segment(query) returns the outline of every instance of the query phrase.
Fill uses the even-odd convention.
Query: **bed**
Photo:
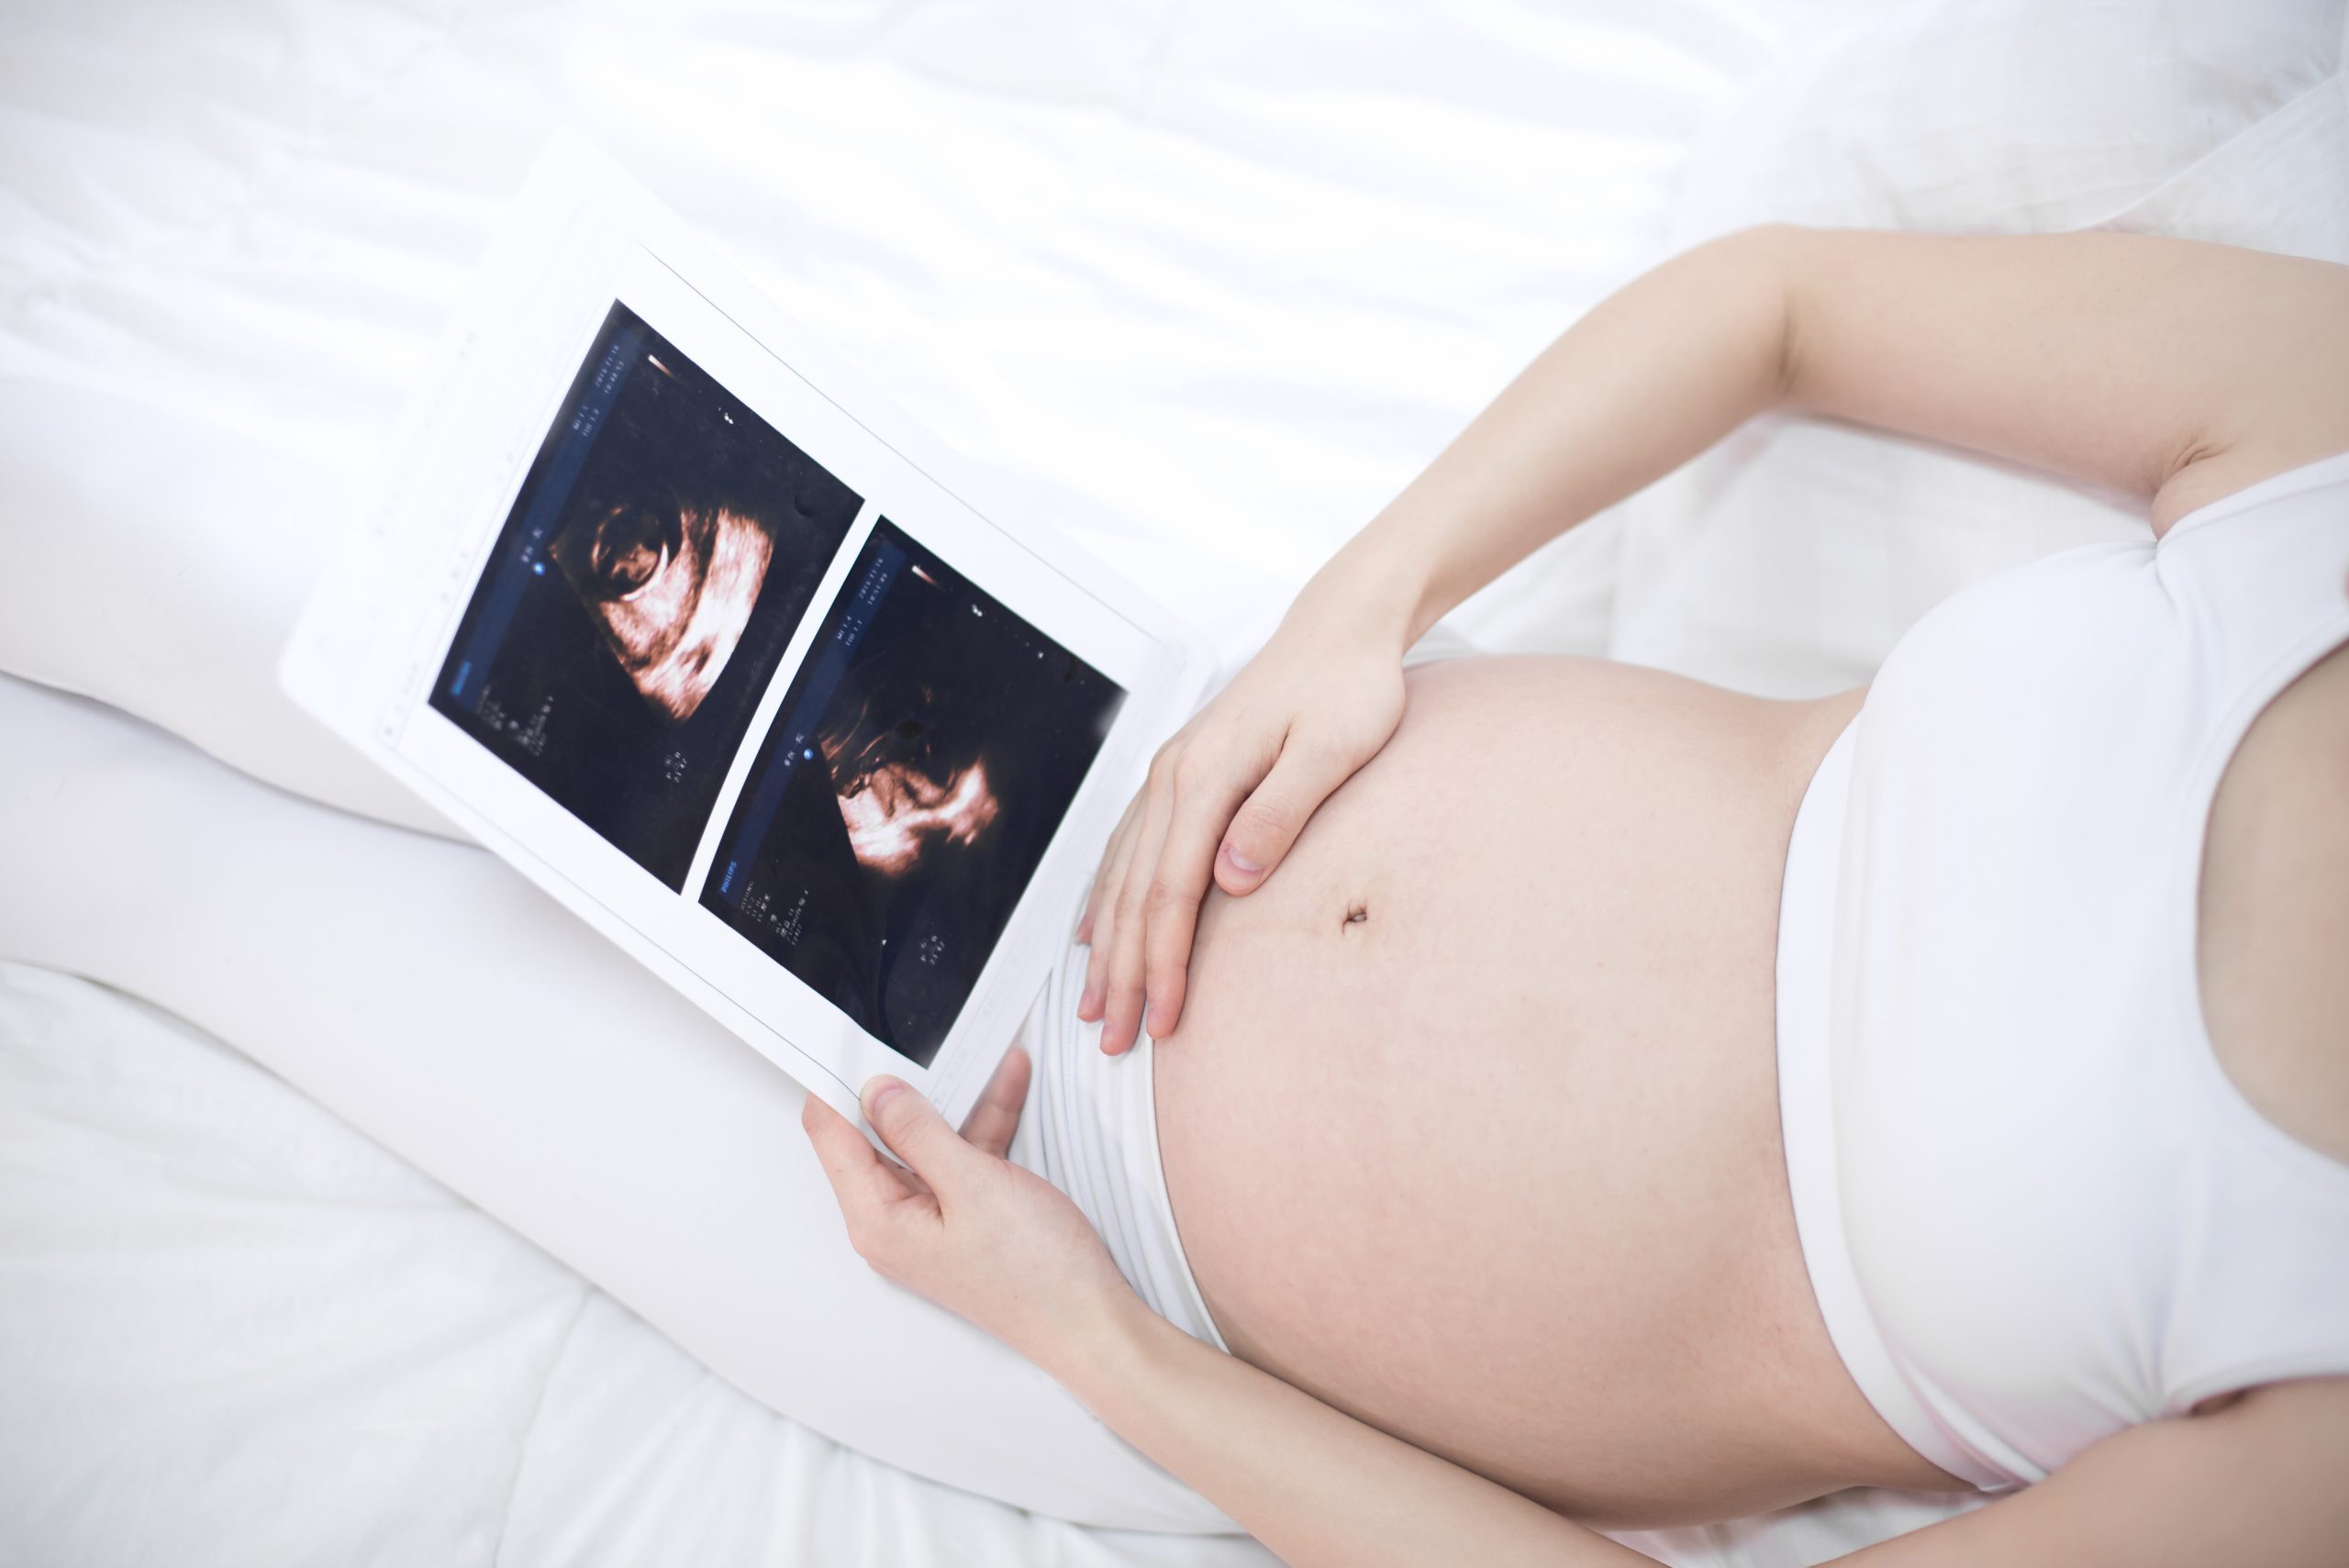
[[[1667,250],[1750,221],[2172,231],[2349,261],[2349,95],[2333,0],[2141,6],[1686,0],[1653,5],[966,5],[162,4],[15,8],[0,28],[0,480],[10,573],[0,585],[0,1562],[1264,1563],[1245,1539],[1094,1528],[1005,1504],[966,1434],[942,1432],[918,1474],[799,1423],[694,1277],[694,1226],[742,1228],[789,1091],[568,919],[311,728],[275,693],[273,659],[337,518],[366,502],[399,406],[429,381],[440,324],[538,145],[564,124],[603,145],[989,474],[997,495],[1052,517],[1243,655],[1304,574],[1561,324]],[[1481,646],[1605,652],[1787,695],[1863,681],[1899,630],[1945,592],[2009,563],[2142,526],[2113,500],[1951,452],[1812,422],[1767,421],[1531,561],[1455,617]],[[1667,1562],[1761,1567],[1812,1562],[1938,1516],[1931,1500],[1851,1494],[1770,1518],[1639,1539]],[[478,1009],[540,1005],[548,972],[593,975],[558,1023],[582,1053],[563,1083],[437,1027],[451,1000],[414,978],[463,949]],[[729,1107],[705,1164],[607,1190],[582,1140],[656,1137],[664,1105]],[[674,1258],[611,1244],[624,1205],[685,1216]],[[426,1117],[395,1086],[468,1083]]]

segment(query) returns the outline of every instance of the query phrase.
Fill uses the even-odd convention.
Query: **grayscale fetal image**
[[[893,1050],[926,1066],[941,1045],[1097,756],[1126,695],[1122,687],[977,588],[903,529],[884,517],[856,560],[762,743],[700,894],[703,906]]]
[[[434,709],[664,884],[683,892],[693,852],[759,700],[860,508],[861,499],[629,309],[615,302],[541,444],[463,613],[429,701]]]

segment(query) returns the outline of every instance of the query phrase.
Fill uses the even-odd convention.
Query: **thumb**
[[[973,1151],[922,1095],[898,1078],[885,1074],[870,1079],[862,1093],[862,1106],[867,1120],[885,1143],[934,1190],[942,1190]]]
[[[1308,757],[1306,749],[1293,742],[1286,746],[1268,773],[1235,813],[1215,862],[1216,883],[1228,894],[1237,896],[1253,890],[1283,859],[1313,813],[1353,771],[1353,765],[1326,753]]]

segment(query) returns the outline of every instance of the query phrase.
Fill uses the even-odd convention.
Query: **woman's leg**
[[[116,711],[0,676],[0,954],[86,974],[152,1000],[230,1041],[602,1285],[752,1396],[856,1449],[940,1481],[1058,1517],[1116,1527],[1199,1531],[1232,1528],[1212,1507],[1119,1441],[1041,1373],[974,1329],[879,1279],[849,1249],[834,1200],[797,1125],[802,1092],[786,1077],[484,851],[364,821],[274,791]]]

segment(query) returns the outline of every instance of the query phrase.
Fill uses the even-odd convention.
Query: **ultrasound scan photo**
[[[735,398],[626,306],[616,302],[540,448],[467,607],[431,697],[431,706],[657,878],[682,893],[694,850],[763,689],[859,511],[860,498]]]
[[[704,906],[887,1046],[927,1066],[946,1037],[1114,721],[1124,690],[977,589],[903,530],[883,518],[849,575],[762,745],[701,894]]]

